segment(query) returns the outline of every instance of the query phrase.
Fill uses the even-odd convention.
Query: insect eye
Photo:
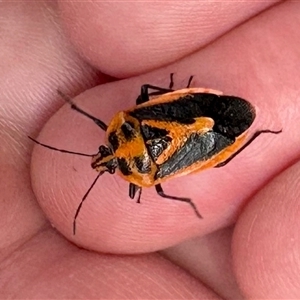
[[[101,145],[99,147],[99,152],[101,153],[105,152],[106,148],[105,146]]]
[[[115,168],[111,169],[108,169],[108,171],[110,174],[114,174],[115,172]]]
[[[99,147],[99,153],[101,156],[101,158],[103,158],[111,155],[112,154],[110,149],[107,147],[103,145],[102,145],[100,146]]]

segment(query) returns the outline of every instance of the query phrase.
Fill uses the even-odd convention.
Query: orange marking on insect
[[[256,116],[254,106],[246,100],[235,96],[223,96],[223,92],[207,88],[187,88],[169,92],[173,84],[173,73],[171,79],[169,89],[153,86],[148,84],[141,87],[141,93],[136,101],[138,105],[128,110],[117,113],[112,119],[109,126],[80,108],[67,96],[59,92],[63,99],[70,104],[73,109],[95,122],[102,130],[106,131],[106,145],[101,145],[96,155],[86,154],[55,148],[31,139],[42,146],[60,152],[92,157],[92,166],[99,174],[83,197],[76,211],[73,223],[73,233],[75,234],[76,219],[83,203],[99,177],[105,172],[112,174],[117,170],[120,176],[130,183],[129,188],[129,197],[134,198],[137,191],[141,191],[141,187],[148,187],[155,186],[157,193],[164,198],[186,202],[192,207],[199,219],[201,216],[192,200],[188,198],[166,195],[160,184],[169,179],[201,171],[208,168],[224,166],[254,141],[262,133],[278,134],[282,131],[263,130],[257,131],[246,141],[249,128],[252,124]],[[191,75],[188,85],[189,86],[193,77]],[[149,89],[155,90],[149,94]],[[138,203],[141,194],[139,192]]]

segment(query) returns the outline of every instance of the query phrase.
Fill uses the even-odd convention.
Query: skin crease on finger
[[[292,162],[298,154],[299,135],[293,135],[299,114],[296,101],[299,83],[296,76],[290,72],[290,67],[299,57],[299,50],[291,45],[297,45],[299,37],[297,30],[293,31],[290,22],[296,3],[285,3],[255,18],[203,50],[164,71],[164,75],[174,71],[179,75],[183,69],[185,76],[178,75],[177,84],[183,85],[190,74],[196,74],[196,78],[201,78],[201,86],[215,86],[229,94],[236,94],[252,101],[259,109],[256,123],[253,128],[278,130],[284,126],[284,132],[279,135],[266,135],[260,138],[224,168],[210,170],[170,181],[165,184],[165,190],[176,195],[190,196],[194,200],[204,219],[200,220],[195,217],[191,208],[183,203],[176,203],[159,198],[152,189],[145,189],[140,206],[128,199],[127,183],[123,181],[117,176],[102,176],[82,208],[77,224],[77,234],[72,236],[72,225],[74,214],[79,202],[96,175],[89,167],[89,159],[51,152],[40,147],[35,147],[32,162],[32,183],[40,204],[56,228],[66,236],[79,245],[99,251],[117,253],[136,253],[154,251],[176,244],[190,237],[199,236],[231,224],[235,219],[239,211],[252,194],[277,173]],[[39,138],[40,141],[62,148],[91,153],[95,152],[105,135],[92,123],[65,106],[48,122]],[[82,107],[108,122],[115,112],[133,106],[141,83],[148,82],[166,86],[168,79],[155,81],[137,78],[98,87],[81,95],[74,100]],[[50,189],[42,182],[51,182],[59,177],[59,182]],[[158,71],[148,76],[159,78],[164,76]],[[274,31],[278,19],[281,19],[281,28]],[[299,25],[298,15],[294,17],[295,26]],[[103,101],[97,101],[100,94]],[[194,69],[195,64],[202,67]],[[260,28],[259,35],[256,28]],[[286,36],[287,29],[290,34]]]
[[[260,108],[260,114],[264,113],[260,124],[267,125],[282,125],[289,130],[283,132],[284,140],[277,143],[278,137],[269,139],[265,138],[257,142],[255,147],[248,152],[243,154],[232,166],[228,166],[228,173],[222,170],[217,170],[222,176],[209,175],[227,184],[229,180],[236,180],[236,175],[247,176],[243,173],[250,173],[243,182],[251,182],[256,175],[260,181],[263,177],[260,173],[263,164],[263,172],[270,176],[278,170],[287,165],[297,156],[298,130],[296,126],[299,115],[299,109],[295,104],[299,83],[295,61],[299,61],[298,38],[299,18],[297,12],[299,8],[297,3],[285,3],[255,18],[213,45],[209,55],[209,49],[184,61],[180,64],[140,78],[136,83],[137,89],[139,85],[146,82],[157,83],[161,85],[167,84],[168,73],[172,71],[177,72],[179,78],[179,86],[191,74],[197,75],[199,84],[219,88],[234,94],[239,94],[252,101]],[[145,256],[141,256],[141,262],[150,264],[153,268],[152,276],[147,277],[150,266],[143,268],[131,257],[127,257],[127,262],[120,267],[116,267],[117,256],[108,256],[110,260],[102,259],[102,255],[81,250],[67,242],[58,234],[51,229],[42,231],[25,245],[21,246],[11,257],[6,259],[0,266],[1,295],[13,295],[16,299],[20,290],[27,289],[27,294],[20,292],[19,297],[30,294],[31,298],[62,296],[62,286],[66,297],[91,298],[107,291],[110,282],[111,287],[109,295],[110,299],[120,299],[119,293],[120,287],[115,287],[116,282],[130,288],[129,298],[134,299],[133,295],[139,295],[138,287],[145,287],[150,290],[159,286],[162,291],[156,299],[172,295],[174,299],[185,299],[200,298],[199,293],[204,292],[193,280],[179,272],[174,274],[175,268],[168,272],[172,272],[168,279],[168,283],[162,284],[157,275],[158,271],[165,276],[165,270],[167,266],[158,259],[155,264],[152,259],[144,260]],[[53,90],[59,83],[65,86],[77,88],[82,84],[82,89],[87,88],[94,77],[89,77],[93,72],[78,60],[67,60],[72,53],[62,56],[62,52],[56,49],[54,62],[47,56],[46,62],[41,69],[30,66],[30,76],[26,76],[22,73],[9,77],[10,74],[4,73],[6,77],[0,82],[5,85],[1,92],[8,97],[2,101],[14,100],[17,111],[13,107],[1,106],[1,110],[6,109],[10,114],[4,115],[2,112],[1,117],[10,116],[4,120],[19,121],[18,125],[22,128],[22,132],[37,132],[45,121],[61,104],[61,100],[57,98]],[[20,163],[11,176],[3,173],[3,184],[14,180],[23,188],[23,196],[19,199],[23,206],[16,203],[19,195],[15,193],[9,194],[4,185],[2,190],[4,199],[14,205],[17,214],[13,215],[13,222],[8,223],[4,222],[1,231],[5,233],[5,227],[9,233],[13,227],[19,233],[21,241],[23,233],[22,227],[28,232],[29,224],[36,228],[42,224],[38,220],[43,219],[40,213],[36,220],[37,206],[28,215],[24,214],[31,206],[33,196],[28,192],[24,197],[24,188],[29,187],[28,168],[24,170],[28,177],[26,185],[16,177],[17,173],[23,174],[20,168],[24,162],[24,158],[29,159],[29,148],[26,153],[19,151],[32,144],[27,140],[19,139],[9,152],[1,151],[3,157],[1,164],[5,166],[7,170],[11,170],[11,163],[7,165],[10,161],[3,158],[13,158],[13,162]],[[56,219],[52,216],[52,220],[57,224],[63,220],[65,226],[69,231],[70,220],[62,217],[68,209],[73,210],[78,203],[78,196],[85,192],[94,172],[85,169],[88,165],[85,160],[78,162],[76,157],[65,162],[66,172],[63,176],[70,176],[70,163],[79,164],[80,168],[73,170],[81,173],[79,179],[82,183],[74,181],[73,177],[69,178],[69,190],[64,186],[56,193],[57,197],[52,203],[48,202],[47,215],[52,215],[51,208],[57,215]],[[93,153],[102,137],[97,129],[92,129],[89,124],[86,131],[95,130],[88,135],[85,131],[83,136],[77,137],[74,131],[64,128],[57,139],[58,128],[54,127],[51,133],[45,129],[41,137],[49,138],[49,142],[53,141],[59,146],[76,147],[87,146]],[[48,189],[58,189],[52,186],[54,178],[56,183],[63,178],[59,172],[55,174],[52,169],[59,164],[55,153],[44,152],[42,158],[42,165],[47,169],[38,171],[45,176],[39,185],[48,184]],[[182,205],[174,205],[165,203],[163,213],[174,215],[174,224],[185,224],[191,215],[189,208],[182,208]],[[133,206],[126,201],[126,186],[118,179],[110,179],[109,184],[116,180],[121,205],[125,212],[129,213]],[[103,89],[93,90],[80,98],[83,105],[94,112],[94,103],[88,104],[93,98],[99,101],[99,96],[95,93],[106,91],[104,86]],[[148,196],[143,202],[143,206],[135,210],[132,218],[138,218],[147,205],[149,207],[154,204],[156,209],[149,213],[153,214],[161,211],[161,200],[153,203]],[[33,50],[35,45],[28,37],[37,39],[37,21],[31,15],[27,22],[34,21],[31,28],[27,28],[29,33],[25,39]],[[134,85],[128,87],[132,82],[128,81],[116,86],[108,86],[116,89],[126,97],[129,89],[134,90],[129,96],[132,100],[136,95]],[[40,52],[35,56],[41,60],[40,54],[44,58],[53,45],[53,39],[49,39],[43,28],[42,33],[47,39],[42,41],[45,49],[37,47]],[[107,95],[112,92],[108,90],[104,98],[109,104],[108,113],[103,112],[103,102],[95,110],[98,116],[109,119],[110,110],[115,111]],[[23,46],[17,45],[12,53],[22,50],[22,56],[17,52],[16,59],[24,58],[22,64],[30,58],[35,57],[32,52],[26,53]],[[199,174],[193,186],[199,185],[199,180],[203,178],[203,184],[215,186],[216,181]],[[240,207],[240,198],[235,198],[236,201],[227,202],[219,210],[224,212],[224,206]],[[94,209],[92,205],[99,202],[99,197],[91,197],[88,202],[90,206],[85,208],[86,212]],[[37,17],[45,17],[52,10],[48,8],[37,13]],[[70,144],[63,144],[65,137],[65,132],[73,138]],[[3,214],[2,222],[6,216],[12,219],[11,211],[1,210]],[[49,191],[43,195],[37,193],[41,203],[49,195]],[[98,221],[102,218],[100,206],[95,212]],[[177,211],[184,215],[184,221],[180,223],[180,219],[177,219]],[[101,235],[98,230],[96,239],[106,242]],[[125,241],[132,242],[132,236],[123,236]],[[144,271],[137,277],[131,277],[140,269]],[[60,69],[62,58],[66,63],[65,69]],[[178,228],[175,225],[169,234],[174,235]],[[152,236],[152,242],[159,240],[160,230],[156,237]],[[82,216],[81,226],[85,225],[88,220]],[[200,296],[207,299],[211,294],[205,292]],[[80,191],[72,191],[78,184],[82,186]],[[173,183],[167,186],[170,191],[176,188]],[[25,5],[22,10],[28,9],[32,10],[33,6]],[[26,104],[30,105],[30,114],[25,110]],[[276,159],[276,169],[269,166]],[[67,113],[67,118],[78,118],[72,114]],[[209,206],[213,205],[216,198],[212,197]],[[279,105],[275,111],[270,110],[274,105]],[[22,119],[13,119],[13,113],[17,113],[17,117]],[[60,209],[55,210],[59,205],[56,201],[62,202]],[[53,28],[51,23],[46,25],[47,29]],[[277,104],[276,99],[282,100],[282,105]],[[46,72],[44,76],[37,76],[42,71]],[[46,170],[50,171],[51,175],[43,174]],[[90,172],[89,178],[85,178],[86,172]],[[6,11],[1,20],[9,15]],[[107,272],[103,272],[103,267],[108,267]],[[139,237],[148,232],[141,231]],[[185,294],[180,293],[182,289],[187,290]],[[61,163],[67,158],[60,157]],[[253,160],[258,160],[257,165],[253,164]],[[70,193],[75,194],[70,201]],[[180,290],[174,290],[174,286],[178,286]],[[153,286],[148,285],[156,279]],[[139,234],[139,225],[135,229]],[[42,62],[37,60],[37,67]],[[216,201],[215,209],[220,203]],[[13,21],[21,21],[19,17]],[[38,102],[40,106],[32,106]],[[41,5],[39,0],[35,5]],[[81,234],[86,230],[81,228]],[[95,226],[92,220],[91,227]],[[223,193],[228,192],[222,188]],[[123,276],[125,270],[129,271]],[[99,281],[104,282],[100,286]],[[234,171],[233,176],[229,174]],[[231,76],[226,76],[231,72]],[[91,144],[94,140],[95,145]]]
[[[185,56],[194,52],[265,9],[280,1],[202,1],[200,6],[198,1],[119,1],[115,2],[109,1],[90,1],[88,6],[83,2],[69,0],[71,1],[58,1],[65,27],[73,43],[87,60],[105,73],[118,78],[141,74],[173,62]]]

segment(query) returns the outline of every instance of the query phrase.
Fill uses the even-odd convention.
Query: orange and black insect
[[[221,92],[209,89],[197,88],[190,88],[191,76],[185,89],[173,90],[173,73],[171,77],[169,88],[163,88],[147,84],[141,87],[141,92],[136,101],[136,106],[131,109],[117,113],[108,126],[104,122],[81,109],[68,97],[60,92],[59,93],[71,106],[71,108],[84,115],[96,123],[100,128],[106,132],[106,145],[101,145],[97,154],[93,155],[58,149],[31,139],[42,146],[61,152],[93,157],[91,165],[99,174],[84,196],[76,211],[73,224],[73,233],[75,234],[77,217],[84,201],[100,176],[106,172],[113,174],[117,169],[120,176],[129,182],[129,197],[133,199],[137,194],[137,202],[140,202],[142,188],[154,186],[161,197],[189,203],[199,218],[201,216],[192,200],[184,197],[165,194],[161,184],[168,179],[181,176],[208,168],[224,166],[248,146],[260,135],[264,133],[278,134],[282,131],[261,130],[254,133],[251,137],[247,139],[247,132],[256,117],[255,109],[249,102],[239,97],[222,95]]]

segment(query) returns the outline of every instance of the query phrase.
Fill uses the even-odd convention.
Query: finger
[[[57,27],[57,17],[54,9],[49,3],[35,2],[30,5],[23,2],[6,2],[1,4],[1,10],[3,14],[0,21],[1,25],[0,53],[1,57],[0,65],[1,69],[0,76],[0,138],[1,142],[0,151],[0,177],[1,200],[0,219],[1,225],[0,236],[2,255],[4,256],[14,248],[35,234],[47,222],[34,198],[30,184],[29,173],[29,164],[32,142],[27,138],[28,134],[36,134],[40,129],[42,125],[64,102],[56,96],[56,89],[60,87],[66,89],[72,86],[76,87],[73,92],[78,92],[105,81],[105,77],[82,61],[63,38]]]
[[[157,254],[134,256],[116,256],[100,254],[83,250],[69,243],[58,234],[49,230],[38,235],[23,245],[10,257],[4,261],[1,270],[0,290],[3,299],[15,298],[22,299],[54,298],[57,294],[56,298],[73,299],[159,299],[209,299],[222,300],[214,292],[177,266]],[[16,277],[18,280],[16,285]]]
[[[296,165],[288,169],[257,194],[254,200],[246,208],[238,222],[235,232],[233,242],[233,257],[236,275],[241,288],[247,298],[256,299],[270,298],[275,299],[296,299],[300,297],[300,275],[299,271],[300,265],[299,255],[300,247],[299,229],[300,223],[299,219],[300,207],[299,203],[300,193],[299,185],[300,165],[298,162]]]
[[[231,242],[233,229],[230,227],[212,233],[203,237],[192,239],[170,248],[163,251],[163,255],[170,260],[181,267],[200,280],[224,299],[243,299],[238,286],[232,269],[231,248]]]
[[[66,30],[72,41],[78,48],[79,52],[83,54],[86,59],[105,73],[118,77],[124,77],[152,70],[175,61],[193,52],[214,40],[220,36],[278,1],[260,2],[247,1],[229,2],[207,2],[187,1],[183,2],[177,1],[164,1],[152,2],[147,1],[131,2],[125,1],[115,4],[103,1],[94,1],[87,4],[73,1],[59,1],[59,5]]]
[[[37,148],[33,160],[33,183],[36,194],[45,211],[60,231],[77,243],[99,251],[129,253],[152,251],[173,245],[195,235],[202,235],[232,223],[241,208],[250,197],[273,176],[293,161],[299,154],[298,144],[300,138],[298,134],[297,121],[299,117],[298,105],[295,99],[295,87],[299,87],[297,69],[284,68],[293,64],[299,57],[298,48],[299,36],[293,26],[298,29],[297,17],[291,25],[290,18],[297,9],[297,3],[284,3],[240,28],[204,50],[167,69],[160,70],[145,77],[128,80],[96,88],[74,100],[88,111],[108,122],[115,112],[132,106],[139,92],[140,85],[146,82],[167,87],[168,75],[175,68],[179,74],[177,84],[182,86],[185,78],[192,74],[201,79],[199,86],[217,87],[227,94],[235,94],[246,98],[258,107],[258,115],[252,130],[263,129],[277,130],[284,126],[284,132],[280,135],[269,135],[259,138],[229,164],[222,168],[209,170],[205,172],[172,180],[164,185],[165,190],[173,194],[192,198],[204,218],[201,221],[195,217],[189,206],[182,203],[163,200],[157,196],[153,190],[145,188],[141,205],[136,204],[128,199],[128,184],[116,176],[103,175],[89,196],[82,209],[78,221],[78,235],[72,236],[72,224],[75,210],[96,175],[90,168],[87,159],[71,157]],[[66,107],[48,123],[39,140],[61,148],[93,153],[103,141],[103,136],[97,127]],[[270,30],[277,19],[282,21],[282,32]],[[290,45],[284,51],[269,51],[270,45],[279,47]],[[274,69],[274,61],[282,67],[280,72]],[[252,37],[258,27],[261,31],[260,35],[255,34],[255,44]],[[49,189],[49,184],[60,180],[56,184]],[[290,35],[286,36],[283,30],[289,30]],[[266,48],[266,35],[270,44]],[[200,65],[200,69],[193,67]],[[264,59],[271,56],[270,60]]]

